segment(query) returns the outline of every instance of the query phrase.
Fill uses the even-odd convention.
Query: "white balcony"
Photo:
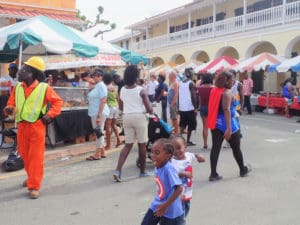
[[[153,38],[148,39],[144,41],[133,44],[133,50],[140,52],[145,52],[157,49],[159,48],[171,46],[205,39],[219,37],[225,35],[232,34],[238,32],[245,32],[250,30],[279,25],[296,21],[296,20],[300,20],[300,1],[297,1],[283,5],[243,15],[204,25],[198,26],[188,29]]]

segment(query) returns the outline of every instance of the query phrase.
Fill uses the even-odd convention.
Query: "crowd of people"
[[[173,133],[169,139],[162,138],[155,141],[151,148],[151,157],[155,170],[155,179],[158,191],[141,224],[184,224],[189,211],[192,194],[192,161],[205,162],[204,156],[187,152],[187,147],[196,145],[191,140],[192,131],[197,128],[197,117],[199,110],[203,125],[203,150],[208,149],[208,129],[211,129],[212,137],[212,146],[210,156],[210,162],[211,172],[209,176],[209,181],[214,182],[223,178],[217,172],[217,164],[222,143],[224,139],[229,143],[238,166],[240,177],[246,177],[251,170],[250,165],[245,165],[240,145],[241,135],[238,117],[243,105],[243,85],[236,78],[233,72],[223,72],[215,76],[208,74],[203,75],[197,85],[193,81],[194,75],[192,69],[187,69],[184,74],[179,74],[177,70],[172,70],[167,74],[163,71],[159,73],[157,80],[155,75],[151,73],[149,82],[139,79],[139,72],[136,66],[127,66],[124,75],[124,86],[120,89],[119,102],[119,108],[122,112],[125,137],[125,145],[121,151],[113,177],[116,182],[122,182],[122,168],[135,142],[137,142],[140,167],[139,177],[146,177],[150,175],[145,171],[147,132],[147,121],[146,114],[153,114],[152,103],[161,104],[161,120],[168,121],[167,111],[173,127]],[[182,136],[186,134],[186,139]],[[167,77],[169,82],[166,82]]]
[[[197,127],[197,117],[199,112],[202,124],[203,151],[208,150],[208,134],[211,129],[212,144],[210,154],[210,166],[211,170],[208,180],[214,182],[222,179],[217,170],[218,159],[224,138],[230,146],[239,169],[239,177],[246,177],[251,170],[251,166],[246,164],[240,146],[242,136],[239,119],[245,106],[249,115],[253,114],[250,99],[253,88],[253,80],[245,74],[242,83],[237,79],[235,71],[226,71],[215,74],[202,74],[195,82],[195,75],[192,69],[188,68],[182,74],[173,68],[167,75],[164,71],[160,71],[157,80],[155,74],[150,74],[149,81],[139,77],[140,71],[135,65],[129,65],[125,70],[123,79],[118,75],[107,74],[102,69],[94,69],[92,73],[83,73],[80,80],[89,88],[88,99],[88,112],[96,137],[96,152],[85,159],[91,161],[106,158],[106,151],[113,147],[111,135],[115,135],[115,148],[124,145],[120,152],[116,168],[113,173],[113,179],[117,182],[122,182],[122,169],[135,142],[138,143],[139,177],[148,177],[146,166],[148,131],[148,115],[154,114],[153,105],[161,103],[161,119],[165,122],[171,121],[173,129],[172,134],[169,139],[161,138],[155,141],[151,148],[151,158],[154,166],[155,180],[158,187],[157,193],[146,214],[141,225],[154,224],[185,224],[186,218],[189,212],[192,196],[192,189],[193,177],[192,162],[196,161],[200,163],[206,161],[202,155],[188,152],[187,147],[197,145],[191,141],[192,133]],[[62,106],[62,100],[55,92],[51,86],[43,82],[44,62],[38,57],[32,57],[21,66],[18,78],[20,82],[11,89],[7,105],[4,109],[6,115],[16,114],[15,118],[18,125],[18,149],[24,161],[27,178],[22,185],[28,188],[29,197],[34,199],[39,197],[43,173],[43,161],[44,157],[46,125],[59,114]],[[283,83],[283,96],[287,98],[288,103],[293,96],[290,79]],[[117,118],[122,115],[123,134],[116,128]],[[9,68],[10,75],[15,77],[17,69],[16,64],[11,64]],[[121,141],[120,134],[124,136],[124,142]],[[52,106],[46,111],[47,103]],[[2,90],[4,95],[6,90]]]

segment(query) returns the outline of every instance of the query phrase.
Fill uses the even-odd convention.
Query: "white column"
[[[146,43],[146,50],[148,50],[148,42],[149,34],[149,30],[147,26],[146,28],[146,41],[145,39]]]
[[[131,41],[130,45],[132,45],[128,47],[130,48],[128,49],[135,50],[133,47],[133,31],[131,28],[131,39],[130,43]]]
[[[247,7],[247,0],[244,0],[243,3],[243,31],[247,30],[246,29],[246,21]]]
[[[213,2],[213,37],[215,37],[216,25],[216,4],[217,3]]]
[[[283,0],[282,11],[282,23],[285,24],[286,10],[286,0]]]
[[[170,40],[170,21],[168,17],[167,22],[167,43],[166,43],[168,47]]]
[[[190,42],[191,38],[191,12],[189,12],[188,15],[188,42]]]

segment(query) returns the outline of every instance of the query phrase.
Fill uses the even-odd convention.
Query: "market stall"
[[[207,73],[214,73],[222,71],[230,68],[234,65],[238,63],[239,62],[235,59],[225,55],[220,57],[219,57],[213,60],[208,63],[203,67],[202,66],[200,71],[199,68],[197,68],[198,72],[202,74]]]
[[[262,89],[258,91],[261,93],[263,89],[263,80],[265,75],[266,83],[265,94],[257,97],[257,105],[261,107],[266,107],[266,112],[268,113],[270,112],[269,108],[275,108],[279,109],[278,103],[277,98],[279,99],[280,95],[277,93],[272,93],[270,90],[270,81],[272,74],[270,74],[268,68],[273,65],[282,62],[285,58],[266,52],[261,53],[261,54],[251,57],[240,62],[235,66],[232,67],[235,71],[243,73],[246,72],[252,72],[252,80],[257,81],[256,86],[257,84],[258,88],[260,83]],[[284,98],[283,101],[279,101],[285,105]]]
[[[199,63],[201,64],[201,62],[199,62],[189,61],[191,62],[186,62],[176,66],[175,69],[177,69],[180,73],[184,73],[185,69],[188,68],[192,68],[193,70],[197,67]]]
[[[269,96],[267,99],[267,96],[260,95],[259,97],[258,95],[258,106],[262,107],[266,107],[269,106],[270,108],[274,108],[278,110],[279,111],[284,111],[286,104],[287,104],[285,99],[284,97],[276,96]],[[294,99],[292,105],[290,105],[290,109],[299,110],[300,112],[300,101],[299,103],[298,97],[294,97]]]
[[[284,59],[285,58],[266,52],[260,54],[249,58],[237,64],[233,69],[238,72],[247,72],[264,70],[269,66],[275,64],[277,64],[283,61]]]
[[[86,141],[84,140],[94,140],[91,136],[93,132],[87,108],[88,107],[87,96],[89,90],[86,85],[82,86],[81,83],[80,74],[85,71],[90,69],[90,66],[99,66],[109,68],[123,67],[125,64],[119,55],[99,54],[97,56],[90,58],[84,58],[73,55],[66,55],[44,56],[44,59],[46,63],[46,68],[49,69],[49,73],[53,73],[58,71],[63,72],[68,80],[64,81],[58,81],[54,83],[54,89],[64,101],[61,115],[55,118],[53,122],[48,128],[49,143],[52,147],[58,142],[62,141],[75,140],[75,143],[81,143]]]
[[[62,112],[47,128],[48,140],[53,147],[56,142],[80,138],[84,139],[88,136],[93,133],[87,111],[87,97],[88,89],[84,87],[79,87],[80,76],[82,72],[79,68],[93,66],[108,66],[117,67],[125,65],[120,56],[120,51],[112,47],[110,44],[102,42],[94,42],[82,35],[80,31],[77,31],[56,21],[43,16],[38,16],[0,29],[0,62],[10,62],[15,60],[19,60],[19,67],[23,60],[33,55],[43,56],[46,63],[46,73],[48,76],[48,81],[50,85],[54,84],[54,75],[60,75],[60,83],[59,87],[54,87],[55,91],[61,96],[64,101]]]
[[[99,48],[93,44],[89,43],[73,32],[71,28],[44,16],[37,16],[27,20],[1,28],[0,29],[0,62],[11,62],[17,59],[19,60],[19,65],[20,67],[24,56],[41,55],[45,55],[49,53],[54,54],[61,54],[72,53],[82,57],[92,57],[98,54]]]
[[[87,96],[88,90],[87,88],[73,87],[54,87],[54,89],[57,93],[64,101],[62,111],[60,115],[54,119],[53,123],[51,123],[47,128],[49,140],[48,138],[49,143],[52,147],[58,142],[63,141],[76,140],[77,137],[79,142],[84,142],[89,135],[93,134],[93,130],[91,124],[90,119],[87,112]]]
[[[177,66],[178,65],[172,62],[168,62],[163,64],[162,64],[149,70],[149,74],[153,74],[157,75],[162,71],[163,71],[167,73]]]

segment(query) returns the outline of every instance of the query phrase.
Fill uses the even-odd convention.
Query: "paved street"
[[[218,171],[225,179],[214,183],[208,182],[209,170],[209,152],[200,151],[206,158],[208,162],[201,164],[194,164],[194,190],[190,213],[187,224],[198,225],[300,225],[299,207],[300,197],[299,189],[300,183],[300,147],[300,124],[295,122],[297,118],[287,119],[282,116],[257,113],[252,116],[245,115],[241,118],[243,138],[242,145],[245,161],[251,163],[253,170],[247,178],[239,178],[238,173],[238,168],[233,158],[231,149],[225,148],[221,151],[218,167]],[[138,171],[135,165],[137,152],[134,148],[124,166],[123,174],[124,182],[120,183],[113,183],[112,174],[115,167],[119,151],[109,151],[107,159],[89,162],[85,160],[85,155],[75,157],[65,160],[58,160],[47,163],[41,196],[38,200],[28,200],[26,189],[20,187],[25,176],[23,171],[0,174],[0,224],[13,225],[77,225],[81,224],[94,225],[136,225],[140,223],[154,196],[155,188],[153,177],[145,178],[138,178]],[[201,123],[199,123],[197,132],[193,134],[192,141],[197,143],[196,147],[188,149],[193,152],[199,152],[202,145],[200,134]],[[147,166],[148,170],[153,170],[150,161]]]

